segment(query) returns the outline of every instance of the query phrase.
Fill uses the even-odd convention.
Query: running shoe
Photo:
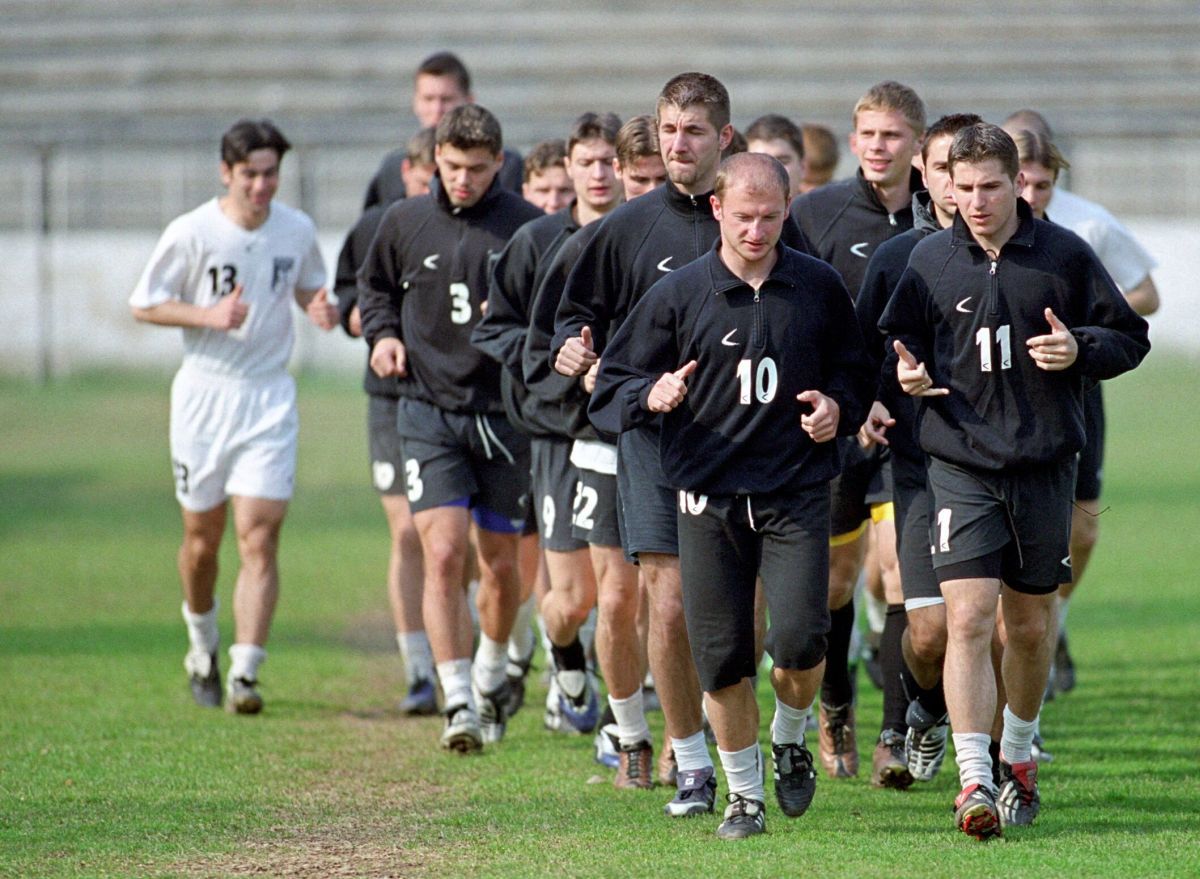
[[[184,660],[184,667],[188,674],[192,696],[197,705],[204,707],[220,707],[222,703],[222,689],[217,654],[200,651],[189,651]]]
[[[632,745],[618,744],[618,766],[613,785],[619,789],[652,789],[655,783],[652,776],[653,750],[651,743],[643,740]]]
[[[778,744],[772,743],[772,751],[774,770],[774,782],[776,798],[782,812],[789,817],[799,817],[807,811],[815,793],[816,774],[814,769],[812,755],[805,745],[796,743]]]
[[[871,781],[872,787],[905,790],[913,783],[914,778],[908,767],[905,746],[905,737],[893,729],[886,729],[881,732],[880,738],[875,747],[873,756]]]
[[[446,722],[440,741],[443,749],[464,754],[479,751],[483,745],[483,736],[478,716],[466,704],[449,708],[445,713]]]
[[[1033,823],[1040,810],[1040,799],[1037,782],[1037,772],[1038,764],[1032,760],[1011,764],[1002,758],[1000,762],[1000,787],[996,800],[1002,826],[1027,826]]]
[[[905,739],[905,751],[908,770],[914,780],[927,782],[937,776],[945,757],[949,730],[948,714],[944,714],[939,718],[933,716],[915,699],[909,702],[905,718],[908,728]]]
[[[676,793],[673,799],[664,806],[664,813],[670,817],[688,817],[713,812],[717,790],[717,783],[714,767],[706,767],[701,769],[678,772],[676,780]]]
[[[473,684],[474,697],[479,710],[478,717],[484,743],[494,743],[501,741],[505,733],[507,721],[507,707],[510,693],[507,679],[497,688],[487,693],[483,693]]]
[[[763,802],[747,798],[731,792],[727,797],[729,804],[724,811],[724,819],[717,829],[716,834],[721,839],[734,840],[765,833],[765,807]]]
[[[962,832],[979,840],[985,840],[1001,835],[1001,825],[995,797],[988,789],[979,784],[972,784],[961,791],[955,801],[955,823]]]
[[[241,714],[256,714],[262,711],[263,705],[263,700],[258,690],[258,681],[242,677],[230,678],[228,683],[226,708],[232,713]]]
[[[408,716],[430,716],[438,713],[436,688],[431,680],[420,678],[413,682],[406,696],[400,701],[399,708],[401,714]]]
[[[819,751],[821,763],[826,774],[832,778],[847,778],[856,776],[858,772],[858,755],[856,747],[855,726],[855,714],[853,704],[849,703],[839,706],[831,706],[821,703],[819,725]]]

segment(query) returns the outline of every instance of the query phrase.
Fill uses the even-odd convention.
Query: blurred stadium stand
[[[644,113],[666,78],[687,68],[714,72],[731,88],[737,125],[770,110],[829,125],[844,137],[853,100],[872,82],[891,77],[917,87],[933,116],[968,109],[996,122],[1017,107],[1034,106],[1048,115],[1072,164],[1072,187],[1125,215],[1174,216],[1200,213],[1200,139],[1200,9],[1195,0],[1072,0],[840,2],[684,2],[668,6],[623,0],[585,5],[516,0],[394,2],[283,0],[249,2],[130,0],[0,0],[0,230],[156,229],[215,190],[216,137],[239,115],[269,115],[298,147],[285,172],[284,199],[306,208],[325,231],[345,230],[355,219],[365,185],[382,154],[414,129],[408,105],[412,69],[426,53],[447,47],[459,53],[474,73],[476,98],[501,118],[508,143],[520,149],[565,131],[574,114],[587,108]]]

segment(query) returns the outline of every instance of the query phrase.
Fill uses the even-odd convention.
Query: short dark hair
[[[417,132],[408,140],[405,150],[405,158],[413,165],[430,165],[434,163],[435,139],[435,127],[426,127]]]
[[[440,51],[425,58],[418,67],[414,76],[414,82],[420,75],[427,75],[439,77],[453,77],[461,90],[464,94],[471,94],[471,77],[465,65],[457,55],[448,51]]]
[[[956,134],[949,151],[948,168],[951,178],[953,178],[955,165],[959,163],[978,164],[993,159],[999,161],[1003,170],[1014,181],[1019,173],[1019,160],[1017,147],[1012,137],[1000,127],[987,123],[978,123],[962,129]]]
[[[656,104],[656,121],[661,118],[662,107],[669,105],[683,110],[696,105],[703,105],[706,109],[709,121],[719,130],[730,123],[730,101],[728,92],[722,83],[713,76],[697,72],[688,72],[675,76],[663,87]]]
[[[621,119],[614,113],[605,113],[585,112],[575,119],[566,144],[566,152],[568,156],[577,144],[586,140],[601,139],[611,146],[615,146],[616,141],[621,125]]]
[[[657,131],[654,118],[648,114],[642,114],[633,117],[626,121],[617,134],[615,145],[617,159],[623,168],[627,168],[640,158],[660,155]]]
[[[795,152],[798,158],[804,158],[805,153],[803,132],[791,119],[783,115],[771,113],[758,117],[746,130],[745,135],[748,141],[760,140],[764,141],[781,139],[787,142]]]
[[[437,146],[449,145],[464,150],[480,147],[487,149],[492,155],[498,155],[502,152],[503,146],[501,127],[495,116],[478,104],[466,104],[451,110],[441,119],[436,128],[435,142]]]
[[[922,147],[921,154],[923,162],[927,159],[927,152],[929,144],[935,139],[947,135],[955,135],[963,128],[983,122],[982,118],[975,114],[960,113],[944,115],[937,120],[927,129]]]
[[[564,169],[564,160],[567,154],[566,143],[561,139],[552,139],[538,142],[527,155],[523,163],[523,182],[528,183],[534,175],[544,173],[547,169],[555,167]]]
[[[1030,130],[1021,130],[1014,139],[1017,147],[1019,161],[1021,164],[1030,163],[1042,166],[1051,172],[1056,180],[1062,170],[1069,168],[1070,164],[1050,139],[1041,132]]]
[[[262,149],[273,149],[280,161],[291,147],[290,143],[273,123],[268,119],[255,119],[243,118],[234,123],[222,136],[220,146],[221,161],[231,167],[237,163],[246,161],[250,153]]]
[[[714,194],[718,200],[722,200],[726,190],[732,182],[745,180],[754,188],[778,186],[785,204],[791,199],[791,187],[788,172],[778,160],[767,154],[743,152],[722,159],[714,187]]]

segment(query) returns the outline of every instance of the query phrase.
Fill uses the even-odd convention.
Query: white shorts
[[[170,448],[178,503],[191,512],[202,512],[215,508],[234,495],[274,500],[289,500],[293,492],[298,424],[294,378],[286,372],[264,378],[242,379],[198,373],[185,369],[176,374],[171,391]]]

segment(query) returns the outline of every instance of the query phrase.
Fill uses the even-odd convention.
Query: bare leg
[[[194,512],[185,509],[181,509],[184,533],[177,560],[184,598],[191,612],[198,614],[206,613],[213,608],[218,570],[218,554],[226,522],[227,504],[222,504],[208,511]]]
[[[699,732],[702,727],[701,694],[697,673],[693,661],[683,612],[681,580],[678,557],[656,553],[642,553],[639,558],[645,577],[650,607],[648,641],[649,662],[655,678],[656,690],[662,705],[667,732],[673,738],[682,739]]]
[[[234,607],[236,643],[265,646],[279,593],[277,557],[280,531],[288,506],[287,501],[235,496],[232,501],[241,564],[234,595]]]
[[[646,665],[645,653],[638,631],[637,622],[641,593],[638,583],[638,569],[626,561],[621,548],[592,545],[590,551],[597,587],[597,603],[596,650],[601,670],[610,693],[614,699],[626,699],[633,695],[642,684]]]
[[[420,538],[412,518],[406,497],[399,495],[381,495],[381,502],[385,512],[391,536],[391,548],[388,570],[388,593],[395,629],[398,633],[423,632],[422,601],[424,574]]]

